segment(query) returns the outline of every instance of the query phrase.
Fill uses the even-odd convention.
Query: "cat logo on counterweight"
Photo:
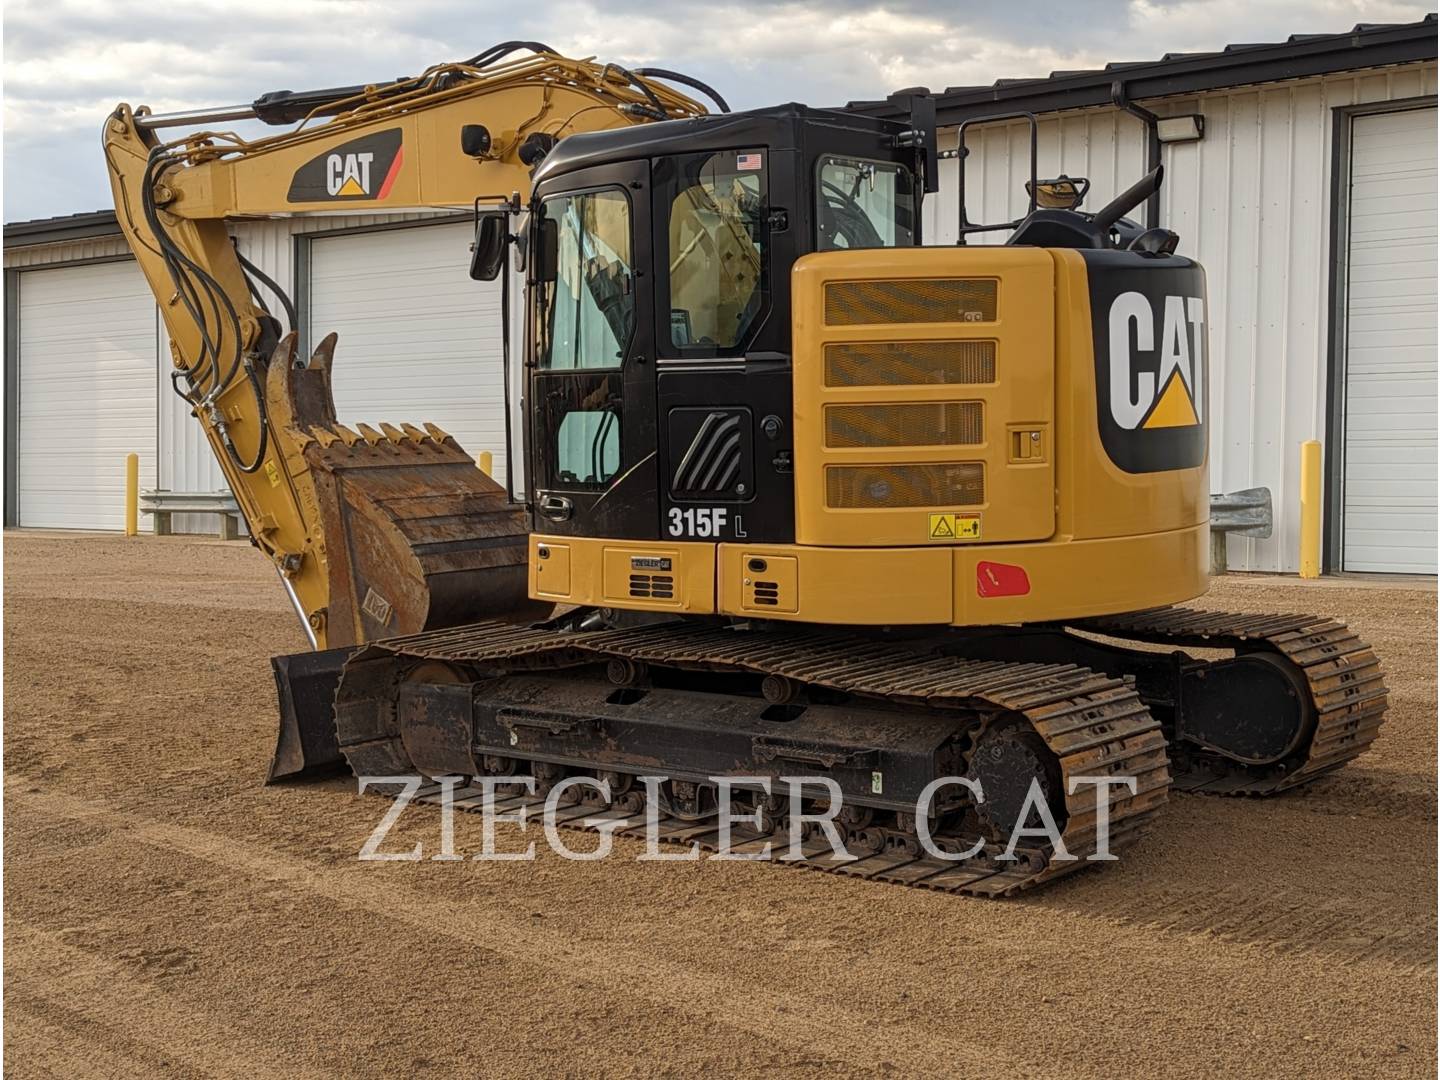
[[[1196,391],[1204,349],[1192,346],[1192,333],[1196,344],[1203,343],[1204,301],[1200,296],[1163,296],[1163,320],[1159,345],[1158,371],[1135,368],[1136,353],[1156,350],[1156,312],[1143,292],[1131,291],[1120,294],[1111,305],[1109,316],[1109,406],[1116,424],[1124,429],[1178,427],[1201,424],[1201,400]]]
[[[1195,468],[1205,464],[1208,440],[1206,390],[1208,367],[1204,271],[1194,261],[1174,255],[1159,259],[1145,259],[1124,251],[1084,251],[1090,288],[1090,306],[1094,351],[1096,415],[1101,441],[1110,460],[1124,472],[1139,474]]]

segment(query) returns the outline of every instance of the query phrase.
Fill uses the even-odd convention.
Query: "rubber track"
[[[1288,614],[1244,615],[1168,607],[1131,614],[1093,618],[1068,624],[1078,629],[1117,638],[1201,648],[1227,648],[1242,652],[1266,651],[1286,659],[1298,669],[1309,688],[1316,719],[1313,736],[1301,759],[1282,771],[1265,772],[1212,754],[1187,750],[1207,768],[1174,776],[1176,789],[1210,794],[1267,795],[1305,784],[1363,754],[1378,735],[1388,703],[1388,693],[1378,658],[1371,647],[1344,624],[1326,617]]]
[[[1138,790],[1109,787],[1109,850],[1119,853],[1166,802],[1170,781],[1164,734],[1129,682],[1074,665],[965,660],[851,635],[784,629],[756,632],[693,624],[568,634],[490,622],[375,643],[350,660],[337,702],[340,744],[356,773],[394,774],[401,750],[393,710],[387,726],[374,698],[397,685],[410,660],[465,664],[503,672],[580,666],[620,658],[678,669],[774,675],[897,705],[967,712],[979,719],[1010,711],[1024,715],[1059,759],[1065,792],[1072,776],[1135,775]],[[963,864],[887,851],[844,863],[833,859],[824,841],[807,843],[804,865],[884,881],[981,896],[1004,896],[1037,886],[1084,866],[1095,849],[1095,788],[1087,784],[1067,800],[1067,820],[1061,839],[1073,861],[1052,860],[1046,850],[1021,863],[977,859]],[[662,839],[713,847],[719,832],[714,826],[663,818]],[[576,807],[571,825],[589,817],[616,821],[633,815],[590,807]],[[347,718],[358,703],[367,719],[351,726]],[[540,799],[522,797],[496,805],[511,809]],[[644,833],[643,816],[618,831]]]

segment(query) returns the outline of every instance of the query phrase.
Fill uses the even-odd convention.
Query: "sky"
[[[884,96],[901,87],[974,85],[1181,52],[1213,50],[1230,43],[1280,41],[1292,34],[1341,32],[1360,22],[1406,22],[1421,19],[1436,0],[1048,0],[1037,3],[983,3],[970,0],[674,0],[668,3],[601,4],[592,0],[534,0],[520,5],[480,0],[186,0],[179,5],[133,0],[5,0],[3,21],[4,165],[3,211],[6,222],[110,207],[99,142],[104,117],[121,101],[162,112],[248,102],[266,91],[357,84],[413,74],[436,62],[464,59],[503,39],[539,40],[570,56],[684,71],[714,85],[737,110],[793,100],[824,107]]]

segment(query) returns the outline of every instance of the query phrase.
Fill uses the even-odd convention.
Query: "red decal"
[[[403,145],[397,149],[393,162],[381,186],[377,199],[383,200],[387,197],[400,169],[403,158]]]
[[[982,598],[1029,595],[1030,583],[1024,567],[983,561],[977,564],[977,593]]]

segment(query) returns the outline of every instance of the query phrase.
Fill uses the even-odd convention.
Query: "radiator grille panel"
[[[962,341],[830,344],[825,347],[825,384],[830,387],[931,385],[968,385],[993,383],[996,378],[996,342],[992,340],[966,340]]]
[[[983,404],[978,401],[960,402],[845,405],[826,406],[825,411],[826,446],[834,448],[976,445],[984,441]]]
[[[972,506],[983,504],[985,497],[984,465],[978,461],[946,464],[929,464],[833,466],[826,469],[827,506],[838,509]]]
[[[825,323],[832,326],[945,322],[994,322],[997,308],[997,281],[990,279],[907,279],[828,283],[825,287]]]

